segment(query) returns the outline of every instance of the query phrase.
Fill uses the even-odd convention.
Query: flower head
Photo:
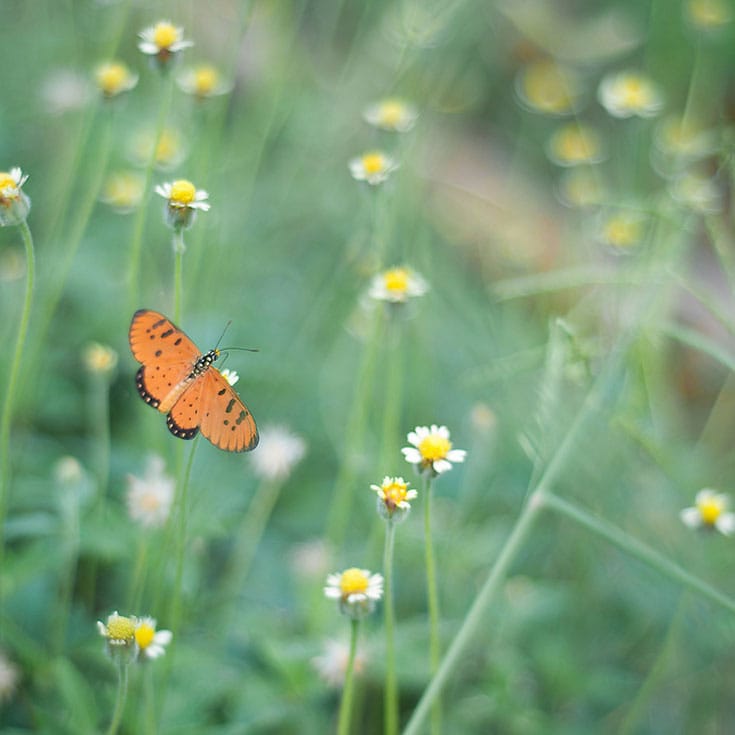
[[[577,76],[573,71],[550,60],[533,61],[522,69],[517,76],[515,86],[517,95],[522,105],[531,111],[554,116],[561,116],[571,114],[578,108],[581,95],[581,85]]]
[[[250,455],[253,472],[264,480],[284,482],[306,453],[306,444],[304,440],[284,426],[271,425],[262,428],[258,449]]]
[[[144,181],[140,175],[131,171],[114,172],[108,177],[104,185],[100,199],[118,213],[123,214],[131,212],[139,205],[143,195],[144,187]]]
[[[135,617],[120,616],[116,611],[107,618],[106,623],[97,621],[98,633],[106,639],[108,653],[113,657],[118,658],[125,663],[131,663],[137,655],[138,651],[135,633],[137,622]]]
[[[430,425],[432,427],[418,426],[408,434],[407,439],[412,446],[401,450],[407,462],[414,464],[420,473],[429,473],[434,477],[451,469],[453,463],[459,463],[464,461],[466,454],[465,450],[454,449],[449,437],[450,433],[446,426]]]
[[[227,368],[220,370],[221,374],[230,385],[233,386],[239,381],[239,375],[236,371]]]
[[[158,139],[153,130],[143,130],[137,133],[130,141],[130,156],[134,163],[144,166],[148,164],[153,156],[156,167],[163,169],[170,169],[175,167],[183,161],[187,152],[180,132],[173,128],[165,128]]]
[[[595,207],[601,205],[608,195],[605,183],[599,172],[591,167],[584,166],[572,168],[563,172],[557,187],[558,198],[565,206],[578,208]]]
[[[386,301],[394,304],[407,302],[410,298],[423,295],[428,289],[428,285],[422,276],[411,269],[403,266],[396,266],[374,276],[370,285],[368,296],[375,300]]]
[[[155,192],[167,200],[165,211],[167,223],[175,229],[189,228],[193,223],[197,210],[206,211],[210,209],[207,192],[203,190],[198,190],[189,180],[182,179],[156,186]]]
[[[723,204],[723,194],[712,176],[700,171],[691,170],[683,173],[673,180],[669,188],[669,192],[674,200],[693,212],[701,214],[709,214],[721,211]]]
[[[687,0],[685,7],[685,14],[688,21],[696,28],[703,31],[715,31],[720,29],[732,22],[733,12],[727,0]]]
[[[379,514],[386,520],[391,519],[395,522],[399,522],[405,519],[411,506],[409,502],[417,496],[417,490],[408,488],[409,483],[404,481],[402,477],[392,477],[386,476],[380,485],[370,485],[371,489],[377,493],[378,502],[377,506]]]
[[[725,535],[732,535],[735,531],[735,513],[728,512],[729,500],[728,496],[711,489],[706,488],[699,491],[695,498],[695,506],[682,509],[680,516],[685,525],[694,528],[714,529]]]
[[[398,98],[387,98],[367,107],[363,114],[364,118],[369,124],[387,131],[406,132],[412,129],[418,117],[416,109],[411,105]]]
[[[117,364],[118,357],[116,352],[111,348],[93,341],[85,347],[83,354],[83,359],[85,367],[90,373],[102,375],[108,375],[113,372]]]
[[[28,176],[23,174],[19,167],[14,167],[8,172],[0,172],[0,226],[16,225],[25,221],[30,210],[30,200],[21,189]]]
[[[128,486],[126,497],[126,504],[130,518],[145,528],[154,528],[162,526],[168,519],[173,501],[175,484],[173,479],[164,473],[164,462],[162,458],[156,455],[151,455],[148,460],[144,476],[140,478],[133,475],[127,476]]]
[[[591,164],[600,162],[604,157],[601,139],[594,129],[573,123],[559,128],[551,137],[547,145],[547,154],[552,162],[558,165],[568,167],[583,164]]]
[[[324,593],[329,599],[338,599],[342,613],[354,619],[362,618],[374,610],[376,601],[380,600],[383,594],[383,577],[379,574],[371,574],[369,570],[350,568],[342,572],[328,575]]]
[[[603,79],[598,89],[598,99],[607,112],[617,118],[626,118],[637,116],[645,118],[657,115],[663,107],[664,102],[663,97],[657,85],[647,77],[635,71],[628,71],[607,76]]]
[[[168,21],[160,21],[154,25],[143,30],[139,35],[141,39],[138,45],[139,50],[150,56],[162,67],[174,58],[177,53],[193,45],[193,42],[183,39],[183,29],[174,25]]]
[[[359,181],[365,181],[371,185],[377,185],[386,181],[390,174],[399,167],[397,162],[390,156],[380,151],[372,151],[350,160],[349,165],[350,172],[353,178]]]
[[[156,620],[150,617],[145,617],[137,620],[134,633],[135,638],[141,657],[145,660],[153,660],[161,656],[165,653],[165,647],[172,641],[172,633],[168,630],[156,631]]]
[[[210,64],[201,64],[183,70],[177,78],[178,85],[184,92],[193,96],[200,101],[209,98],[225,94],[232,89],[232,84],[223,80],[217,68]]]
[[[646,216],[640,212],[630,209],[620,209],[615,211],[603,213],[599,222],[597,235],[600,242],[619,251],[625,251],[635,247],[641,243],[646,233]]]
[[[131,72],[127,66],[120,62],[107,62],[98,66],[95,71],[95,78],[98,88],[105,98],[111,98],[134,88],[138,81],[138,75]]]

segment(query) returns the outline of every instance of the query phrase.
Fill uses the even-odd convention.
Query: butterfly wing
[[[201,419],[202,399],[205,386],[205,375],[201,375],[194,379],[174,404],[167,416],[167,426],[170,432],[176,437],[188,440],[194,438],[199,431]]]
[[[257,446],[259,438],[255,422],[250,412],[233,388],[217,369],[210,367],[199,379],[202,385],[200,426],[202,434],[214,445],[226,451],[239,452],[250,451]],[[188,390],[179,402],[183,401],[188,395]]]
[[[129,332],[129,343],[134,356],[142,365],[136,376],[136,386],[141,397],[150,405],[163,412],[168,412],[182,392],[183,385],[190,373],[200,353],[193,341],[162,314],[151,310],[138,310],[132,320]],[[191,390],[190,385],[185,391]]]

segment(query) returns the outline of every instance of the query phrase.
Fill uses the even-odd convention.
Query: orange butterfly
[[[214,349],[203,355],[189,337],[175,326],[167,317],[155,311],[144,309],[134,313],[129,332],[129,343],[135,359],[142,364],[136,375],[136,383],[139,394],[145,402],[167,415],[167,425],[171,433],[182,439],[191,439],[200,431],[214,445],[224,450],[236,452],[249,451],[257,446],[259,438],[255,422],[250,412],[227,380],[212,364],[220,356],[220,350]]]

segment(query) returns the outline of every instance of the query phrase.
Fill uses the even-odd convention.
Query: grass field
[[[2,15],[3,103],[0,118],[0,733],[213,735],[322,733],[571,735],[592,733],[717,734],[735,731],[735,586],[732,575],[735,517],[727,508],[735,463],[735,234],[733,227],[735,9],[729,0],[378,0],[6,1]],[[213,367],[195,360],[215,347],[222,351]],[[256,420],[261,442],[256,439],[234,392]]]

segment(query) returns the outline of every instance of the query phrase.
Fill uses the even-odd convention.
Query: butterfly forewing
[[[229,383],[216,368],[209,368],[202,377],[204,387],[202,405],[201,428],[202,434],[216,446],[227,451],[239,452],[252,450],[256,447],[259,439],[255,422],[250,412]]]
[[[167,417],[167,425],[171,433],[182,439],[192,439],[198,433],[201,419],[202,396],[205,385],[202,377],[191,382],[172,407]]]
[[[129,333],[130,346],[134,356],[138,361],[147,366],[166,363],[193,364],[200,355],[198,348],[187,336],[162,314],[151,310],[139,310],[134,314]]]

